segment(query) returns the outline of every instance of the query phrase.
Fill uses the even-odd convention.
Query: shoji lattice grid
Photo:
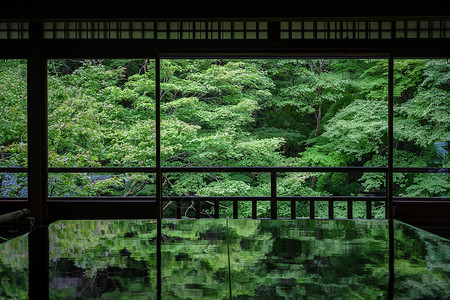
[[[268,26],[267,22],[258,22],[254,21],[244,22],[233,22],[229,21],[213,22],[200,22],[189,21],[185,22],[44,22],[44,38],[49,39],[149,39],[168,40],[221,39],[227,40],[240,39],[267,39],[268,35]]]
[[[28,39],[29,37],[29,24],[26,22],[11,22],[7,21],[9,22],[0,22],[0,39]]]
[[[281,30],[280,35],[281,39],[392,39],[392,22],[388,21],[296,21],[294,22],[281,22]]]
[[[409,39],[441,39],[450,38],[450,20],[444,21],[435,20],[421,21],[413,21],[410,20],[406,21],[396,21],[396,38]]]
[[[261,21],[214,21],[146,22],[105,22],[72,21],[68,22],[44,22],[44,38],[49,39],[145,39],[168,40],[262,40],[270,38],[268,32],[269,22]],[[312,20],[298,21],[280,21],[280,38],[285,40],[296,39],[338,40],[347,39],[353,40],[358,39],[373,39],[377,40],[388,39],[450,39],[450,20],[434,20],[404,20],[362,21],[352,20],[316,21]],[[29,39],[29,22],[0,21],[0,39]]]
[[[280,27],[280,39],[377,39],[443,39],[450,38],[450,20],[403,20],[365,21],[348,20],[330,21],[315,21],[310,20],[306,21],[299,21],[281,22]]]

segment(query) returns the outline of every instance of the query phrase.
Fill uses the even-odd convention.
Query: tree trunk
[[[316,128],[315,132],[314,137],[317,137],[319,134],[321,122],[321,113],[322,103],[321,99],[322,89],[320,85],[317,89],[318,91],[318,107],[316,115],[315,113],[316,119]]]
[[[321,104],[323,103],[319,102],[319,108],[317,113],[316,122],[316,127],[314,137],[317,137],[319,134],[321,122]]]

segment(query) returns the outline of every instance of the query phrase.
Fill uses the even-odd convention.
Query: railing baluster
[[[349,219],[353,219],[353,202],[352,200],[348,200],[347,203],[347,218]]]
[[[390,208],[388,198],[388,194],[389,180],[390,180],[389,176],[389,172],[386,171],[385,176],[385,180],[386,190],[385,194],[386,198],[385,203],[385,218],[388,219],[389,219],[389,213],[390,215],[389,208]]]
[[[314,200],[311,199],[309,202],[309,206],[311,207],[309,207],[310,219],[315,219],[315,204]]]
[[[181,199],[180,198],[177,202],[176,212],[177,218],[177,219],[181,219],[182,217],[182,206],[183,200]]]
[[[334,219],[334,202],[333,200],[329,200],[328,203],[328,215],[329,219]]]
[[[257,202],[256,200],[252,200],[252,218],[255,219],[257,218]]]
[[[239,200],[235,199],[233,201],[233,217],[234,219],[238,219],[238,201]]]
[[[219,200],[215,200],[214,203],[214,217],[215,219],[219,219]]]
[[[366,219],[372,219],[372,201],[366,201]]]
[[[291,200],[291,219],[296,219],[296,202],[295,200]]]
[[[271,171],[271,219],[277,219],[277,191],[276,187],[277,181],[277,175],[276,171]]]
[[[388,205],[388,201],[386,199],[385,204],[385,218],[388,219],[389,217]]]
[[[201,215],[200,217],[201,206],[200,203],[200,199],[196,199],[195,202],[196,218],[196,219],[200,219]]]

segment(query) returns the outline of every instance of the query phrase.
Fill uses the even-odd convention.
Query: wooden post
[[[271,174],[271,219],[277,219],[277,173],[276,171],[272,171]]]
[[[48,226],[37,226],[34,231],[30,232],[28,236],[29,262],[29,299],[34,300],[49,299],[49,237]]]
[[[30,38],[33,42],[32,51],[27,60],[27,85],[28,135],[28,171],[29,205],[31,214],[35,219],[37,224],[45,224],[47,221],[47,214],[46,201],[48,193],[48,180],[47,176],[48,170],[48,156],[47,152],[48,146],[48,139],[47,126],[48,122],[47,115],[47,62],[42,52],[41,46],[41,42],[43,38],[43,23],[30,23]]]

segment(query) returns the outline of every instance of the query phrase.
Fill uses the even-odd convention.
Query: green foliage
[[[381,145],[386,144],[387,138],[387,102],[368,100],[355,100],[346,107],[342,109],[327,123],[323,136],[330,139],[335,146],[335,150],[355,157],[360,160],[367,154],[378,154]]]
[[[25,166],[27,161],[27,94],[26,83],[27,69],[26,62],[22,60],[0,60],[0,155],[0,166]]]
[[[424,78],[424,71],[427,60],[398,59],[394,61],[394,67],[395,71],[394,76],[394,103],[399,104],[409,100],[417,91],[418,86],[423,82]]]
[[[425,79],[418,87],[417,93],[409,100],[398,107],[397,112],[401,117],[396,120],[397,134],[396,138],[400,141],[414,142],[417,146],[424,147],[432,145],[435,142],[446,141],[450,140],[450,120],[449,116],[450,106],[450,63],[441,60],[437,61],[432,60],[427,63],[424,73]]]

